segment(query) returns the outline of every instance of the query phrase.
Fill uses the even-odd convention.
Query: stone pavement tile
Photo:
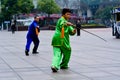
[[[120,80],[120,77],[118,76],[110,76],[108,77],[102,77],[94,78],[91,80]]]
[[[14,68],[14,71],[19,72],[23,72],[34,71],[38,71],[40,69],[33,67],[26,67],[24,68]]]
[[[17,61],[13,60],[9,60],[8,62],[9,66],[11,66],[13,68],[21,68],[30,67],[34,67],[28,63],[27,63],[23,61],[15,60]]]
[[[81,75],[80,74],[73,71],[71,69],[65,70],[60,69],[57,73],[53,73],[50,68],[40,68],[43,72],[49,75],[55,79],[56,80],[90,80],[88,77]]]
[[[96,61],[91,59],[92,60],[79,58],[77,59],[78,58],[74,58],[74,62],[75,62],[85,65],[94,65],[101,64]]]
[[[20,72],[18,73],[21,77],[23,80],[55,80],[55,79],[48,75],[39,70],[40,71],[34,71]]]
[[[10,69],[10,68],[7,64],[3,63],[0,63],[0,70],[5,69]]]
[[[86,73],[88,72],[84,73],[81,73],[81,74],[91,78],[102,77],[112,76],[112,74],[110,73],[105,72],[101,71],[98,72],[97,70],[96,72],[92,72]]]
[[[15,77],[7,77],[5,78],[0,78],[0,80],[21,80]]]
[[[102,68],[115,67],[120,67],[120,64],[116,63],[118,64],[101,64],[97,65],[99,64],[95,65],[86,65],[89,67]]]
[[[108,72],[114,75],[120,76],[120,69],[119,71],[115,71],[111,70],[113,71]]]
[[[89,68],[89,67],[80,63],[77,63],[71,60],[69,63],[70,70],[71,69],[76,69],[85,68]]]
[[[5,47],[0,45],[0,54],[8,53],[8,50],[6,50],[3,48]],[[1,44],[1,43],[0,42],[0,44]]]
[[[0,78],[4,78],[11,77],[15,77],[17,75],[13,72],[1,72],[0,74]]]
[[[107,67],[103,68],[105,67],[101,68],[97,68],[100,70],[107,72],[116,71],[120,71],[120,67],[118,66],[114,67],[116,66],[112,67]]]
[[[70,77],[63,76],[55,77],[55,80],[92,80],[88,78],[81,79],[81,77],[79,75],[78,77],[73,75],[75,77],[72,77],[68,76]]]
[[[53,61],[51,60],[53,56],[53,52],[51,51],[38,51],[40,52],[38,56],[42,59],[43,59],[47,61]],[[47,58],[46,56],[47,54]]]
[[[96,72],[100,72],[101,70],[94,68],[79,68],[81,67],[77,68],[72,68],[71,66],[70,70],[71,70],[78,73],[89,73]]]
[[[106,56],[105,58],[104,54],[106,53],[103,54],[104,57],[100,56],[96,56],[99,57],[97,60],[99,63],[110,64],[114,63],[112,64],[116,63],[119,63],[119,60],[116,60],[114,57],[112,58]],[[100,60],[101,57],[102,60]],[[101,54],[101,53],[100,52],[100,54]],[[108,55],[109,55],[109,54],[108,53]],[[94,54],[94,56],[95,56],[95,55]]]
[[[97,61],[90,59],[82,58],[78,56],[72,56],[71,60],[74,62],[79,63],[85,65],[86,65],[99,64],[98,62],[97,64]]]
[[[16,46],[16,47],[13,45],[9,46],[6,46],[4,47],[8,52],[13,54],[14,53],[19,54],[21,53],[17,53],[21,51],[21,49],[20,48]],[[15,44],[17,45],[16,42]]]
[[[2,63],[1,65],[0,63],[0,73],[5,72],[11,72],[12,71],[8,65]]]
[[[52,76],[57,80],[89,80],[91,79],[87,77],[82,75],[69,70],[61,70],[56,74],[54,74],[54,73],[50,75]]]
[[[97,65],[106,64],[110,64],[114,63],[113,64],[118,63],[120,62],[115,60],[111,60],[111,59],[106,57],[105,59],[105,57],[101,57],[93,55],[92,56],[92,52],[91,54],[86,53],[84,54],[80,53],[82,54],[73,54],[72,58],[70,59],[73,60],[75,62],[80,63],[86,65]],[[77,52],[76,51],[76,53],[77,53]],[[97,54],[97,53],[96,52],[96,54]],[[104,52],[104,54],[105,54],[105,53]],[[102,59],[102,60],[101,61],[101,59]]]
[[[1,69],[0,76],[1,74],[0,80],[25,80],[71,80],[119,80],[119,71],[120,63],[119,65],[120,57],[119,59],[120,54],[119,45],[119,40],[113,39],[108,33],[106,37],[106,33],[105,36],[109,41],[108,43],[104,43],[104,42],[98,39],[92,37],[92,35],[87,35],[87,33],[83,33],[82,36],[78,37],[76,36],[70,37],[71,39],[72,54],[69,66],[71,67],[67,70],[59,70],[59,72],[57,73],[52,73],[51,69],[50,69],[52,57],[53,55],[53,50],[51,45],[51,41],[54,31],[41,31],[41,34],[39,35],[40,41],[40,45],[38,49],[39,52],[41,52],[37,55],[33,55],[31,52],[32,52],[33,44],[31,46],[30,55],[29,57],[26,57],[24,53],[24,49],[26,41],[26,31],[19,31],[21,32],[16,32],[15,35],[10,34],[12,33],[6,32],[0,32],[0,65],[1,63],[0,71]],[[101,35],[103,35],[97,32],[95,32]],[[95,42],[96,40],[96,44]]]
[[[0,69],[0,73],[11,72],[13,71],[10,69]]]
[[[103,49],[99,50],[101,49],[93,51],[97,53],[98,54],[92,53],[90,53],[99,57],[104,57],[113,59],[112,58],[114,59],[120,56],[119,51],[118,49],[114,49],[108,48],[104,50]]]
[[[12,53],[11,55],[7,56],[5,55],[1,56],[4,61],[8,63],[7,64],[13,68],[19,68],[30,67],[34,67],[32,65],[22,59],[18,57],[13,55]]]
[[[27,56],[22,57],[25,61],[36,67],[47,67],[51,65],[51,60],[46,60],[44,57],[43,58],[41,54],[37,54],[39,55],[30,55],[29,57],[25,57]],[[47,59],[49,57],[48,55]]]

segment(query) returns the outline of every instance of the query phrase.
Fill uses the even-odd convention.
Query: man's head
[[[64,8],[62,11],[62,16],[66,19],[68,20],[71,16],[71,10],[67,8]]]
[[[79,23],[80,21],[78,18],[77,22]]]
[[[39,16],[35,16],[34,19],[35,21],[39,22],[40,18]]]

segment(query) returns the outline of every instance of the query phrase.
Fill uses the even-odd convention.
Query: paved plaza
[[[53,53],[52,50],[51,41],[54,31],[42,30],[39,35],[40,41],[39,49],[38,50],[40,53],[36,55],[32,53],[33,43],[31,46],[30,56],[25,56],[24,50],[25,48],[26,39],[26,35],[27,31],[18,31],[13,34],[9,31],[0,31],[0,80],[120,80],[120,39],[116,39],[112,36],[111,29],[112,28],[104,28],[100,29],[87,29],[87,30],[100,36],[107,40],[107,42],[104,41],[92,35],[85,32],[81,31],[81,36],[71,36],[70,39],[71,43],[72,51],[71,59],[69,65],[70,68],[67,70],[59,70],[58,73],[52,73],[51,68],[50,70]]]

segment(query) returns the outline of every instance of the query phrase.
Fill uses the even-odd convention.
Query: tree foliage
[[[48,14],[57,13],[60,11],[60,7],[58,6],[54,0],[39,0],[37,8],[39,9],[37,10],[41,10],[40,11]]]
[[[1,0],[2,6],[2,15],[3,15],[5,19],[10,20],[12,16],[13,15],[21,13],[29,13],[34,7],[32,1],[33,0]]]
[[[17,4],[19,11],[20,9],[19,13],[30,13],[31,11],[34,7],[33,2],[32,4],[32,0],[18,0],[18,4]]]
[[[102,21],[102,23],[108,26],[110,26],[110,20],[112,17],[111,13],[112,7],[108,7],[104,8],[99,8],[96,13],[95,16],[95,18],[103,20]]]
[[[99,8],[96,13],[95,16],[96,18],[103,19],[110,19],[111,17],[111,13],[110,13],[112,9],[112,7],[108,7],[104,8]]]

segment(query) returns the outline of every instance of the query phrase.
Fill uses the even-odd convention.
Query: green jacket
[[[52,46],[60,47],[60,46],[64,47],[68,49],[71,49],[70,44],[69,35],[73,35],[76,34],[72,31],[75,29],[71,26],[64,25],[65,21],[66,22],[68,21],[63,17],[61,17],[57,22],[56,29],[54,35],[52,39]],[[61,31],[63,26],[64,28],[64,36],[62,39],[61,35]]]

